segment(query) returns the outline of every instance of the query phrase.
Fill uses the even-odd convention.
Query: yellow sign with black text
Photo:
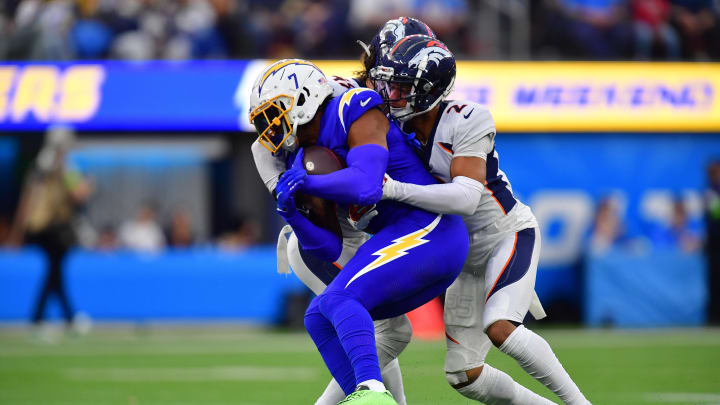
[[[720,132],[720,63],[652,63],[630,62],[469,62],[458,62],[455,90],[449,98],[473,101],[488,105],[499,131],[543,132],[550,131],[567,131],[708,132]],[[317,65],[328,75],[352,77],[361,65],[357,61],[318,61]]]

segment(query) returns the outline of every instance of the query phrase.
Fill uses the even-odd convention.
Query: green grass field
[[[209,405],[232,404],[312,404],[330,378],[307,334],[270,332],[249,328],[209,327],[102,328],[85,337],[63,337],[51,344],[32,339],[25,329],[0,328],[0,404],[78,405],[83,404],[200,404]],[[564,365],[594,404],[720,404],[720,330],[687,330],[647,331],[538,330],[551,344]],[[409,404],[472,404],[446,385],[443,372],[444,342],[413,341],[400,358]],[[554,400],[549,391],[526,375],[512,360],[494,349],[489,355],[488,362],[512,375],[517,381]]]

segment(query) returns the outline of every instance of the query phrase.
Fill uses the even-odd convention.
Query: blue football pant
[[[459,216],[439,215],[429,225],[426,215],[422,220],[415,217],[402,218],[380,231],[364,244],[322,293],[312,301],[305,314],[305,325],[332,375],[338,382],[346,394],[351,393],[359,382],[371,379],[382,381],[378,361],[374,337],[373,320],[389,318],[403,314],[420,306],[441,294],[451,284],[461,271],[468,251],[468,237],[466,229]]]

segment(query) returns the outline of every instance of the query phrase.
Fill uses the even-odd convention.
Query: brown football
[[[340,158],[330,149],[316,145],[307,147],[305,149],[303,162],[307,173],[313,175],[328,174],[344,168],[344,165]]]
[[[340,236],[342,235],[336,214],[336,204],[332,201],[326,200],[319,197],[298,193],[296,196],[297,203],[305,208],[309,211],[309,219],[316,225],[329,230]],[[331,173],[344,168],[342,160],[330,149],[320,146],[310,146],[305,148],[303,163],[308,175],[318,175]]]

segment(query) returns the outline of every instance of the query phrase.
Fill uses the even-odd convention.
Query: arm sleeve
[[[409,183],[395,182],[393,186],[392,199],[432,212],[444,214],[472,215],[478,206],[484,186],[476,180],[463,176],[456,176],[451,183],[428,185],[423,186]]]
[[[251,148],[252,153],[257,170],[263,182],[268,189],[269,192],[273,192],[278,182],[279,177],[286,169],[285,162],[281,156],[275,156],[256,140],[252,145]]]
[[[377,203],[382,198],[382,186],[388,160],[388,150],[378,144],[366,144],[354,148],[349,151],[346,160],[348,167],[332,173],[323,175],[308,175],[301,188],[303,192],[334,201],[347,204],[369,205]]]
[[[293,230],[300,244],[304,249],[323,261],[334,262],[340,257],[343,249],[343,244],[341,239],[334,233],[323,228],[316,226],[309,220],[299,213],[297,213],[285,219]]]

